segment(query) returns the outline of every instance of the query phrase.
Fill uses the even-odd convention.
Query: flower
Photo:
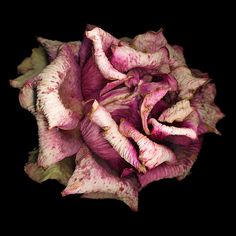
[[[41,46],[32,50],[32,55],[24,60],[18,67],[19,77],[9,82],[12,86],[20,89],[19,97],[20,105],[34,115],[38,124],[39,148],[29,153],[29,160],[25,167],[25,171],[35,182],[42,182],[48,179],[55,179],[66,186],[62,193],[63,196],[70,194],[80,194],[86,198],[115,198],[123,201],[135,212],[138,208],[138,193],[149,183],[165,178],[172,178],[183,179],[188,173],[196,160],[201,147],[203,135],[208,132],[219,134],[215,124],[225,116],[215,104],[216,89],[214,84],[207,74],[194,69],[188,68],[183,53],[183,49],[179,46],[169,44],[163,34],[162,29],[157,32],[150,31],[139,35],[132,39],[128,38],[118,39],[100,28],[89,25],[82,42],[78,41],[65,43],[41,38],[37,38]]]

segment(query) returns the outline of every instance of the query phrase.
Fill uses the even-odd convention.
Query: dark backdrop
[[[2,181],[1,194],[5,199],[2,203],[4,219],[13,226],[7,230],[14,229],[14,225],[19,230],[29,231],[29,225],[33,225],[36,231],[48,232],[47,226],[52,230],[59,229],[71,229],[79,233],[86,224],[92,226],[86,228],[87,232],[93,229],[108,231],[107,225],[114,226],[112,232],[124,231],[125,225],[134,230],[152,230],[157,233],[161,230],[169,230],[173,229],[177,232],[184,232],[190,226],[190,234],[206,226],[210,229],[229,229],[230,221],[229,212],[233,210],[234,204],[232,204],[233,174],[233,163],[234,156],[232,135],[235,131],[232,115],[234,98],[231,56],[235,54],[233,42],[233,16],[228,5],[193,3],[189,5],[174,5],[170,2],[164,6],[158,3],[133,3],[128,7],[127,2],[110,2],[102,5],[89,2],[85,5],[78,2],[77,6],[72,3],[56,3],[49,7],[48,3],[32,2],[30,8],[15,3],[5,8],[6,15],[1,18],[2,31],[1,56],[3,60],[1,71],[5,72],[1,79],[1,98],[2,138],[1,167]],[[222,136],[206,135],[202,149],[198,159],[192,170],[192,174],[182,181],[172,180],[163,180],[150,185],[140,193],[139,212],[134,214],[122,202],[110,200],[92,200],[80,199],[76,195],[63,198],[59,195],[63,187],[53,181],[46,182],[40,185],[32,181],[24,174],[23,167],[27,159],[27,152],[37,145],[36,125],[33,117],[19,106],[17,90],[9,87],[8,80],[17,77],[16,67],[24,57],[30,55],[31,49],[37,45],[35,38],[37,36],[65,41],[82,39],[83,33],[87,23],[98,25],[118,37],[127,36],[131,37],[149,30],[157,30],[162,26],[166,37],[170,43],[182,45],[189,66],[208,72],[215,83],[217,88],[216,102],[227,116],[217,126],[222,133]],[[227,226],[221,222],[227,219]]]

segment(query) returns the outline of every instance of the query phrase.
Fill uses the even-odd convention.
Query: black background
[[[232,135],[235,131],[232,114],[234,104],[233,77],[233,64],[231,58],[235,53],[233,42],[233,20],[234,16],[229,5],[193,3],[180,5],[169,2],[165,6],[158,3],[149,3],[145,1],[141,3],[132,3],[129,7],[127,2],[112,2],[105,4],[88,2],[87,4],[63,2],[51,4],[37,2],[23,5],[13,4],[4,8],[7,16],[1,16],[2,31],[1,56],[3,60],[1,71],[3,75],[1,79],[1,108],[2,129],[1,180],[2,184],[1,194],[4,198],[2,212],[6,223],[13,225],[7,229],[11,230],[16,226],[18,230],[29,232],[29,225],[33,225],[36,231],[48,232],[49,229],[53,230],[64,229],[79,233],[85,225],[90,224],[86,229],[88,233],[93,229],[108,232],[107,226],[113,226],[113,232],[124,231],[125,226],[133,230],[153,230],[156,234],[161,230],[183,232],[190,227],[189,233],[193,233],[206,227],[211,230],[218,229],[229,230],[231,215],[234,208],[232,190],[236,187],[233,182],[234,170],[233,161],[235,157]],[[63,198],[59,195],[63,187],[53,181],[46,182],[41,185],[33,182],[24,174],[23,167],[27,159],[27,152],[37,146],[37,137],[36,126],[33,116],[19,107],[17,90],[9,87],[8,80],[17,77],[16,67],[22,59],[31,54],[31,49],[37,45],[35,38],[37,36],[65,41],[82,39],[83,33],[87,23],[98,25],[118,37],[127,36],[131,37],[149,30],[157,30],[163,26],[165,36],[171,44],[178,44],[184,47],[185,56],[189,66],[209,73],[217,88],[216,103],[227,116],[218,124],[218,128],[222,133],[222,137],[211,134],[206,135],[200,155],[192,170],[192,174],[182,181],[172,180],[164,180],[151,184],[140,193],[139,209],[138,213],[131,212],[122,202],[110,200],[92,200],[80,199],[76,195]]]

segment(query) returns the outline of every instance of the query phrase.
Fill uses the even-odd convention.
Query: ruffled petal
[[[156,52],[161,48],[167,45],[167,41],[163,34],[163,29],[158,30],[160,31],[155,32],[153,31],[149,31],[143,34],[137,35],[130,43],[133,48],[139,51],[141,51],[145,53],[152,53]]]
[[[199,152],[201,147],[201,141],[196,141],[196,142],[186,147],[187,146],[176,145],[178,146],[173,146],[176,157],[178,161],[177,162],[172,164],[164,163],[161,165],[151,170],[150,170],[144,174],[138,174],[139,181],[141,185],[141,189],[153,182],[156,181],[167,178],[172,178],[176,177],[178,180],[182,180],[184,178],[189,174],[192,167],[197,158]]]
[[[125,136],[129,138],[131,138],[135,141],[139,148],[139,160],[146,166],[150,169],[152,169],[157,166],[163,163],[164,162],[175,162],[175,154],[167,147],[163,145],[159,144],[156,143],[152,141],[138,131],[128,122],[123,119],[122,118],[119,128],[120,132]]]
[[[32,53],[30,57],[25,58],[19,66],[17,67],[18,71],[21,75],[15,79],[14,80],[10,80],[10,85],[13,87],[18,88],[22,88],[25,82],[28,80],[32,79],[36,76],[45,68],[48,63],[47,61],[47,57],[43,48],[39,47],[40,48],[36,48],[32,49]]]
[[[111,35],[108,33],[97,27],[89,31],[86,31],[86,36],[91,40],[92,40],[94,48],[94,53],[95,61],[100,71],[105,78],[109,80],[114,80],[118,79],[118,80],[126,78],[126,75],[120,72],[113,67],[109,61],[106,55],[106,52],[108,48],[112,45],[118,45],[119,41],[119,40],[115,38]]]
[[[52,40],[46,39],[42,37],[38,37],[37,39],[38,41],[45,49],[46,50],[49,57],[50,62],[51,61],[55,59],[58,53],[58,49],[64,44],[66,44],[70,47],[73,54],[76,58],[77,60],[78,58],[79,52],[81,44],[81,42],[79,41],[74,41],[66,43],[60,41],[54,40]]]
[[[201,126],[199,129],[199,135],[206,132],[213,132],[217,134],[220,134],[216,127],[217,122],[225,116],[221,111],[215,104],[214,101],[216,94],[216,89],[214,84],[209,83],[204,86],[198,90],[191,102],[192,106],[195,107],[199,115],[201,122]]]
[[[128,46],[124,45],[119,45],[117,46],[113,46],[112,49],[113,54],[112,55],[111,62],[114,67],[118,70],[123,72],[127,72],[129,70],[133,68],[138,67],[149,69],[157,69],[160,65],[165,64],[169,62],[168,54],[168,50],[166,48],[162,48],[156,52],[154,53],[144,53],[140,51],[136,51],[136,50]]]
[[[65,158],[73,155],[77,153],[81,145],[81,140],[80,133],[78,128],[74,130],[63,130],[56,128],[48,129],[48,124],[45,118],[42,114],[38,112],[36,116],[37,123],[38,127],[39,143],[39,150],[38,165],[46,168],[53,164],[54,164],[61,160]]]
[[[95,198],[112,198],[117,199],[122,201],[129,206],[132,210],[137,211],[138,207],[138,195],[137,186],[132,179],[121,179],[111,172],[112,171],[103,165],[98,163],[92,155],[88,148],[86,146],[82,146],[76,157],[77,163],[76,168],[72,176],[69,181],[67,186],[62,193],[63,196],[70,194],[84,194],[84,197]]]
[[[47,118],[49,125],[49,129],[56,127],[64,129],[72,129],[76,127],[82,112],[80,102],[82,99],[80,87],[79,80],[80,73],[70,49],[67,45],[63,45],[56,59],[49,65],[38,75],[39,79],[37,90],[37,110],[42,111]],[[63,105],[62,96],[64,99],[64,103]]]
[[[101,106],[99,105],[97,101],[95,101],[92,106],[92,109],[89,115],[89,118],[104,131],[103,133],[104,137],[120,155],[120,156],[133,166],[138,170],[141,171],[145,171],[144,167],[141,164],[138,159],[137,152],[136,150],[129,140],[119,132],[118,127],[116,123],[112,118],[109,112]]]
[[[166,45],[167,48],[169,52],[170,61],[171,63],[170,62],[171,69],[173,69],[177,67],[184,66],[186,66],[186,63],[183,52],[183,48],[177,45],[172,46],[168,44],[169,45]]]
[[[175,121],[180,122],[184,120],[193,110],[193,109],[190,104],[189,100],[181,100],[171,107],[164,111],[162,113],[158,119],[159,121],[164,122],[172,123]]]
[[[153,169],[148,171],[146,174],[142,175],[140,173],[139,177],[139,181],[141,185],[141,188],[143,188],[149,184],[155,181],[161,180],[162,179],[171,178],[180,177],[186,174],[192,166],[194,162],[196,157],[193,157],[194,160],[190,159],[192,158],[182,161],[182,163],[178,164],[169,165],[165,163]]]
[[[194,77],[196,76],[192,75],[191,70],[186,67],[182,66],[180,67],[178,67],[173,70],[172,69],[171,75],[173,75],[176,79],[178,83],[179,91],[179,99],[188,99],[192,98],[194,93],[197,89],[208,81],[208,77],[203,78],[201,77]]]

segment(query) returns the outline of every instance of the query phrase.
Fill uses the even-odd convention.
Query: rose
[[[55,179],[66,186],[63,195],[78,193],[87,198],[115,198],[123,201],[135,211],[138,207],[138,192],[149,183],[165,178],[184,178],[189,172],[199,153],[203,134],[207,132],[219,133],[215,125],[224,115],[214,103],[216,93],[215,86],[209,79],[208,75],[187,67],[181,47],[169,45],[163,34],[162,30],[140,34],[133,39],[127,38],[117,39],[108,33],[97,27],[88,26],[82,43],[78,41],[66,43],[39,38],[42,47],[33,49],[31,57],[26,59],[18,66],[18,70],[22,75],[10,82],[13,87],[20,88],[19,100],[22,107],[28,110],[35,116],[38,125],[39,143],[39,149],[30,153],[29,160],[25,167],[25,171],[33,180],[40,182],[50,179]]]

